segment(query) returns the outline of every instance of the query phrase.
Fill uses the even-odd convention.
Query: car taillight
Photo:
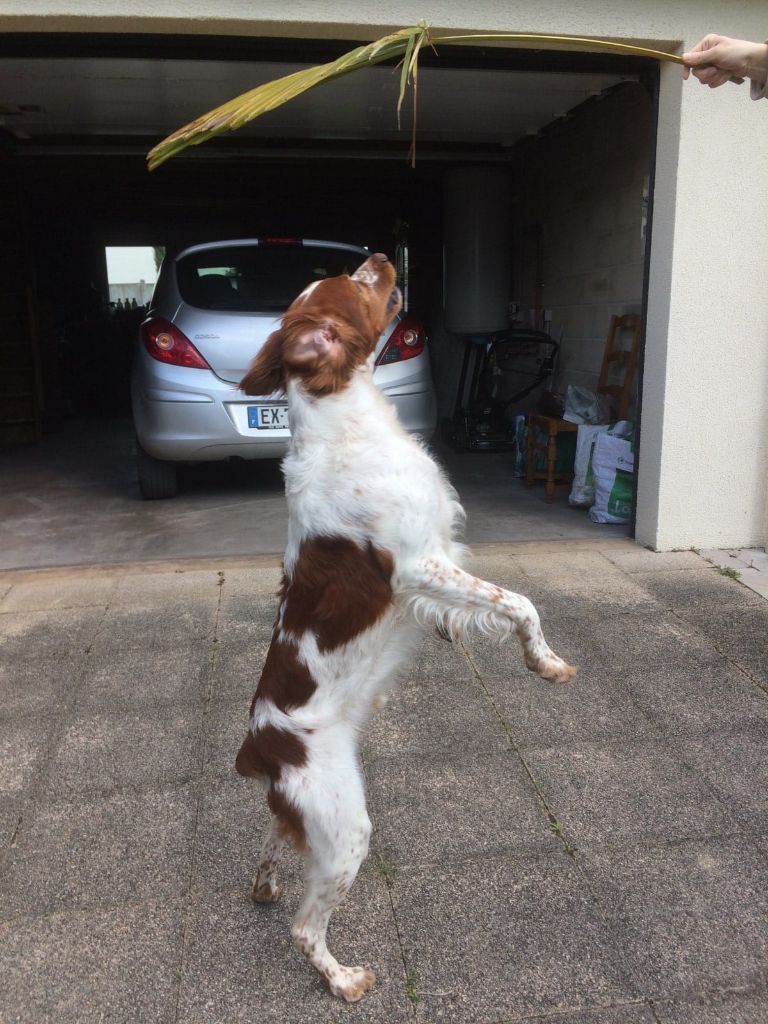
[[[426,340],[423,326],[413,317],[407,315],[398,322],[390,337],[376,360],[375,365],[383,365],[415,357],[423,352]]]
[[[140,329],[143,343],[149,354],[160,362],[192,368],[210,369],[209,365],[185,335],[169,321],[161,318],[151,318],[143,322]]]

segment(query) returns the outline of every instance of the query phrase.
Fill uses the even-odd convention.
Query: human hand
[[[729,81],[733,81],[740,85],[745,77],[764,83],[768,74],[768,45],[755,43],[714,34],[708,34],[681,58],[684,62],[683,77],[687,80],[692,70],[695,78],[711,88],[716,88]]]

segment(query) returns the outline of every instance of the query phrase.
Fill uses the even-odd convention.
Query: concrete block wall
[[[568,383],[594,387],[600,369],[610,316],[615,313],[639,312],[642,298],[644,241],[642,230],[644,192],[647,188],[652,137],[652,106],[650,94],[637,82],[625,82],[609,93],[586,103],[539,138],[523,146],[516,169],[516,261],[519,281],[532,282],[532,275],[519,266],[521,261],[532,259],[531,246],[524,241],[527,227],[541,225],[543,307],[551,311],[553,337],[563,336],[555,388],[564,391]],[[531,293],[518,297],[524,310],[533,306]]]

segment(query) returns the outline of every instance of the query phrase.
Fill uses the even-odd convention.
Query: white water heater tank
[[[478,166],[455,168],[446,173],[444,184],[444,301],[445,325],[448,331],[459,334],[484,334],[506,329],[509,325],[508,315],[511,281],[510,190],[509,170],[501,167]]]

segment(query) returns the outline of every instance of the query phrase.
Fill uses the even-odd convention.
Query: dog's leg
[[[282,889],[276,877],[276,867],[280,860],[286,845],[286,841],[278,829],[277,821],[273,818],[272,822],[263,842],[255,875],[252,883],[251,897],[256,902],[274,902],[279,899],[282,893]]]
[[[307,839],[305,884],[306,888],[304,899],[293,923],[292,934],[298,947],[321,974],[333,994],[349,1002],[357,1002],[373,985],[376,977],[372,971],[361,966],[349,967],[339,964],[327,948],[326,939],[328,923],[333,910],[342,903],[354,881],[361,863],[367,855],[371,826],[365,807],[364,796],[359,770],[343,774],[334,772],[334,778],[316,778],[318,796],[302,803],[303,816]],[[328,816],[328,808],[333,808],[333,817]]]
[[[375,984],[375,974],[370,970],[361,966],[349,967],[339,964],[327,948],[326,933],[331,913],[343,901],[355,878],[359,865],[352,857],[347,863],[338,865],[331,871],[315,863],[309,869],[306,880],[307,884],[306,896],[294,922],[292,934],[297,945],[326,981],[332,994],[350,1002],[357,1002]]]
[[[527,598],[482,580],[464,571],[447,559],[434,558],[420,560],[402,583],[418,617],[438,622],[450,630],[474,626],[483,632],[503,636],[510,630],[516,634],[522,645],[526,666],[548,680],[566,682],[576,674],[576,668],[567,664],[551,650],[545,641],[536,609]]]

